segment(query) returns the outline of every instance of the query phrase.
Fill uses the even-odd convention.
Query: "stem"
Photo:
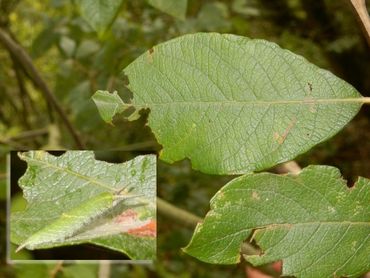
[[[370,104],[370,97],[364,97],[363,100],[363,104]]]
[[[59,261],[58,261],[55,266],[50,272],[50,276],[51,278],[55,278],[57,276],[58,272],[61,272],[63,267],[63,260]]]
[[[189,228],[194,229],[197,224],[203,221],[203,219],[185,210],[179,208],[162,199],[158,197],[157,198],[157,207],[158,211],[161,215],[166,217],[176,222],[177,223]]]
[[[24,145],[18,144],[18,143],[13,141],[9,139],[0,139],[0,144],[9,145],[11,147],[15,149],[21,150],[25,150],[29,149],[29,147]]]
[[[350,1],[355,12],[357,16],[357,18],[360,23],[363,30],[363,32],[369,46],[370,46],[370,20],[369,15],[367,11],[365,0],[350,0]]]
[[[107,278],[111,277],[111,264],[109,260],[100,260],[99,263],[99,271],[98,278]]]
[[[4,45],[11,55],[13,55],[19,63],[29,75],[32,80],[36,86],[40,89],[46,99],[52,104],[75,141],[78,148],[84,149],[85,147],[82,141],[77,132],[68,118],[65,112],[55,96],[52,92],[35,67],[30,56],[26,52],[21,46],[10,37],[6,30],[0,27],[0,42]]]

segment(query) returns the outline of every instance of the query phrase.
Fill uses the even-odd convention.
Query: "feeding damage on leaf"
[[[286,129],[284,131],[282,135],[281,136],[278,132],[274,132],[274,138],[280,145],[283,144],[286,139],[288,135],[294,127],[295,126],[297,122],[297,118],[294,117],[290,122]]]
[[[246,260],[254,265],[261,265],[281,260],[283,261],[283,275],[302,277],[331,277],[335,275],[339,277],[357,275],[370,269],[370,262],[360,258],[367,258],[370,253],[370,211],[368,207],[370,200],[370,179],[360,178],[354,187],[349,189],[336,168],[327,166],[309,166],[296,176],[290,175],[284,176],[267,173],[253,174],[248,174],[232,180],[215,195],[211,202],[211,211],[207,213],[203,223],[198,225],[188,246],[184,248],[185,252],[205,262],[220,264],[234,264],[239,262],[241,245],[246,240],[252,240],[261,250],[261,254],[243,256]]]
[[[96,105],[98,109],[99,113],[104,121],[112,125],[113,117],[117,114],[119,114],[124,112],[131,113],[125,118],[129,121],[134,121],[140,118],[140,109],[136,109],[131,103],[126,103],[121,99],[116,90],[112,93],[106,91],[98,90],[92,97],[92,98]]]
[[[267,169],[279,163],[290,160],[337,133],[360,109],[362,96],[349,84],[330,73],[317,67],[301,57],[281,48],[276,44],[261,40],[255,40],[235,35],[211,33],[198,33],[185,35],[157,45],[145,52],[123,70],[130,83],[128,87],[133,94],[132,105],[138,110],[149,107],[148,123],[159,144],[163,146],[160,158],[169,163],[189,158],[194,169],[210,174],[240,174]],[[285,127],[280,125],[294,116],[297,120]],[[339,112],[329,113],[330,107]]]

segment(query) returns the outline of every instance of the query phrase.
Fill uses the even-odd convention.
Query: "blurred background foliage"
[[[104,124],[90,98],[97,89],[116,91],[125,99],[129,99],[132,95],[125,87],[126,79],[121,74],[122,69],[151,46],[183,34],[202,31],[230,33],[273,41],[283,47],[303,56],[313,63],[331,71],[353,85],[365,96],[369,96],[370,86],[370,52],[348,0],[146,0],[131,1],[119,0],[108,0],[100,7],[112,15],[93,21],[94,11],[87,5],[90,0],[0,0],[0,28],[12,36],[30,55],[35,66],[65,111],[87,149],[123,150],[132,152],[161,150],[150,130],[146,125],[146,111],[138,121],[128,122],[117,116],[113,126]],[[101,265],[60,265],[56,264],[16,265],[5,265],[5,245],[6,155],[9,150],[24,149],[76,149],[77,145],[50,103],[16,59],[0,43],[0,178],[1,264],[0,277],[105,277]],[[186,245],[193,231],[159,216],[158,245],[158,259],[154,266],[113,265],[109,268],[111,277],[216,277],[245,277],[244,265],[221,267],[204,264],[182,253],[180,248]],[[355,119],[338,135],[298,158],[298,162],[303,166],[310,164],[327,164],[339,167],[351,185],[358,175],[370,177],[370,133],[369,129],[370,111],[368,107],[364,107]],[[193,171],[187,161],[170,165],[158,162],[158,196],[201,217],[205,215],[211,196],[231,178],[205,175]],[[29,258],[27,251],[20,255]]]

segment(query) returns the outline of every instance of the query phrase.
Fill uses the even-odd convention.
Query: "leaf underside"
[[[330,73],[308,62],[303,58],[272,43],[233,35],[222,35],[215,33],[197,33],[183,36],[156,46],[132,62],[124,71],[129,80],[129,88],[133,93],[132,105],[139,109],[150,108],[148,123],[163,148],[159,158],[170,163],[186,158],[191,160],[193,168],[209,174],[240,174],[262,170],[292,159],[335,134],[351,120],[361,107],[362,97],[352,86]],[[95,95],[111,101],[111,107],[121,106],[121,101],[109,96],[107,92],[99,92]],[[121,109],[111,109],[110,118]]]
[[[155,209],[156,197],[156,169],[155,156],[151,155],[139,156],[129,161],[118,164],[95,160],[93,151],[68,151],[63,155],[56,157],[44,151],[31,151],[20,154],[21,159],[27,162],[28,167],[26,172],[18,182],[28,203],[27,210],[11,214],[11,241],[16,244],[21,244],[32,235],[46,227],[64,213],[87,202],[102,192],[111,192],[116,191],[126,185],[131,189],[130,194],[141,195],[140,199],[133,198],[128,204],[127,208],[113,220],[109,215],[99,221],[94,229],[85,231],[85,235],[81,239],[68,238],[58,244],[51,241],[37,248],[47,248],[85,243],[90,243],[106,247],[126,254],[132,259],[155,259],[156,247],[156,240],[155,235],[147,236],[140,236],[119,230],[117,221],[122,224],[124,217],[128,227],[134,221],[145,223],[149,221],[155,221],[156,214]],[[113,227],[118,227],[115,231],[111,231]]]
[[[299,176],[283,176],[267,173],[245,175],[233,180],[221,189],[211,200],[211,208],[203,223],[198,224],[191,241],[183,251],[205,262],[220,264],[234,264],[240,262],[240,250],[242,242],[247,239],[255,241],[262,251],[260,255],[245,256],[245,259],[254,265],[261,265],[279,260],[283,260],[283,275],[290,275],[298,277],[347,277],[358,276],[370,269],[370,263],[368,259],[370,254],[370,212],[369,208],[370,198],[370,180],[361,177],[353,188],[348,189],[337,168],[326,166],[309,166],[302,171]]]

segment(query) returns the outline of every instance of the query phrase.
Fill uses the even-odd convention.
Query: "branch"
[[[370,46],[370,19],[369,15],[367,11],[365,0],[350,0],[352,7],[354,10],[357,16],[357,18],[360,23],[363,30],[363,32],[369,46]]]
[[[49,132],[47,128],[42,128],[44,129],[31,130],[25,131],[13,136],[8,139],[12,140],[23,140],[32,138],[45,135],[49,133]]]
[[[68,118],[65,112],[55,96],[51,91],[48,86],[39,73],[33,64],[32,60],[23,48],[10,37],[8,33],[4,29],[0,27],[0,42],[4,45],[11,55],[13,55],[19,63],[29,75],[34,83],[41,91],[46,99],[53,105],[57,112],[60,116],[63,122],[71,134],[76,143],[79,148],[84,149],[85,147],[82,141],[77,132]]]
[[[18,144],[18,143],[13,141],[9,139],[1,139],[0,137],[0,144],[9,145],[11,147],[15,149],[22,150],[26,150],[30,148],[24,145]]]
[[[26,88],[23,81],[22,75],[18,68],[18,63],[14,55],[10,55],[13,63],[13,67],[18,84],[19,90],[19,96],[21,101],[22,107],[22,113],[23,121],[27,129],[31,128],[28,117],[29,111],[27,104],[27,101],[30,101]]]

